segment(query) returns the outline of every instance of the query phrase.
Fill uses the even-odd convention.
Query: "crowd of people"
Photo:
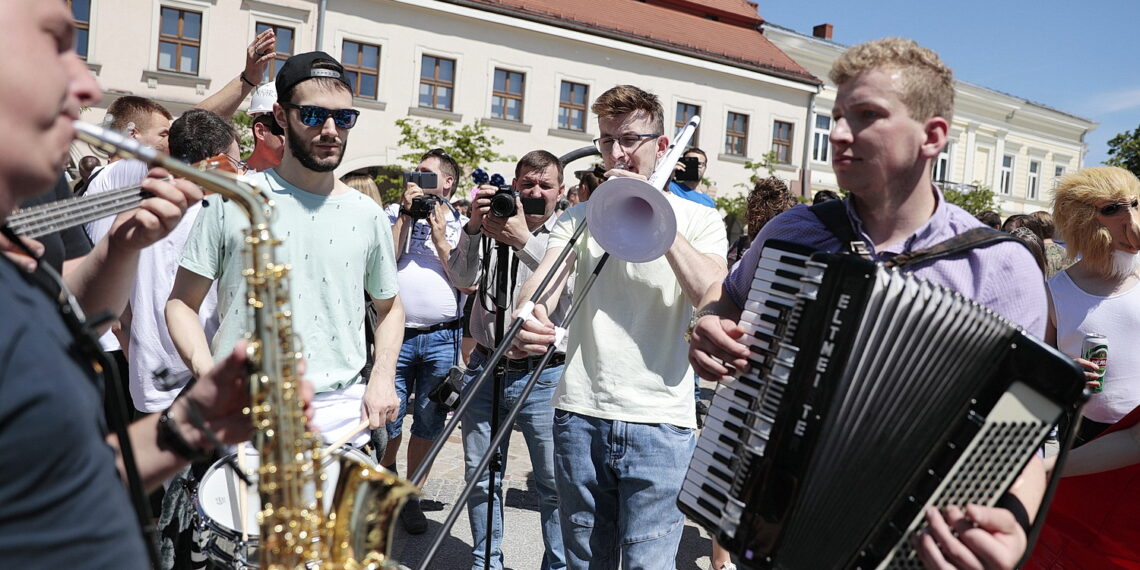
[[[503,480],[510,440],[492,450],[492,438],[514,406],[533,469],[544,550],[540,568],[674,568],[685,519],[677,500],[706,411],[700,404],[700,378],[716,382],[751,365],[739,320],[765,241],[777,239],[835,253],[848,246],[817,213],[822,205],[838,212],[872,258],[882,261],[934,245],[986,224],[1020,237],[915,266],[906,270],[977,301],[1074,358],[1086,370],[1091,403],[1060,426],[1058,440],[1075,439],[1077,447],[1059,469],[1065,480],[1030,563],[1035,569],[1138,565],[1135,525],[1104,529],[1136,511],[1136,494],[1121,486],[1140,476],[1140,377],[1128,347],[1140,321],[1140,180],[1122,168],[1094,167],[1067,176],[1057,185],[1053,211],[1001,218],[992,212],[974,216],[947,202],[931,180],[931,166],[947,142],[953,110],[953,76],[936,54],[908,40],[891,38],[854,46],[835,62],[830,78],[838,87],[830,139],[835,175],[848,197],[818,191],[813,206],[802,204],[776,177],[758,181],[747,199],[746,233],[730,247],[724,222],[705,186],[707,159],[701,148],[686,148],[677,167],[662,162],[673,142],[659,97],[634,85],[616,85],[593,100],[602,163],[576,173],[572,184],[557,156],[542,148],[524,153],[513,172],[514,208],[492,205],[501,188],[483,183],[464,196],[466,172],[444,148],[427,151],[408,175],[400,199],[386,205],[370,176],[335,177],[357,118],[347,71],[334,57],[319,51],[291,56],[265,86],[252,83],[275,57],[272,29],[250,42],[243,70],[216,93],[176,118],[157,101],[125,94],[110,104],[106,126],[184,162],[235,171],[273,197],[279,260],[289,265],[292,333],[305,364],[301,395],[310,427],[326,439],[368,450],[377,464],[394,473],[404,441],[407,472],[422,487],[452,407],[442,389],[453,383],[467,406],[461,420],[465,477],[478,482],[468,499],[472,568],[504,568]],[[0,284],[7,292],[0,307],[0,565],[5,567],[188,568],[209,564],[194,533],[188,497],[205,469],[252,434],[248,384],[247,218],[237,202],[206,198],[198,186],[138,160],[83,158],[72,186],[62,177],[78,118],[102,96],[94,78],[72,48],[73,24],[64,3],[14,0],[0,7],[1,44],[22,55],[1,66],[0,115],[9,129],[0,158],[0,222],[18,209],[76,194],[92,196],[136,185],[149,193],[137,208],[31,241],[5,229]],[[915,549],[926,568],[1013,568],[1027,555],[1030,524],[1040,524],[1047,479],[1057,469],[1056,456],[1045,450],[1031,460],[998,506],[965,505],[929,510]],[[608,258],[589,230],[576,240],[595,191],[611,178],[649,179],[660,168],[674,169],[663,193],[678,228],[661,257],[645,263]],[[243,161],[232,117],[251,93],[253,151]],[[1105,334],[1111,347],[1107,368],[1080,353],[1089,333]],[[426,532],[425,504],[412,499],[399,515],[405,532]],[[527,319],[500,362],[490,363],[514,318]],[[733,570],[733,555],[712,542],[712,569]],[[156,518],[164,530],[156,545],[147,530]],[[529,393],[523,388],[542,362],[546,366]],[[477,469],[490,453],[490,470]]]

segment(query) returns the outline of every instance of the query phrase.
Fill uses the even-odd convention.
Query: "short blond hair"
[[[921,46],[912,40],[901,38],[885,38],[857,45],[849,49],[834,62],[829,75],[830,80],[840,87],[860,75],[873,70],[896,70],[902,73],[897,84],[900,97],[912,119],[923,121],[933,117],[942,117],[948,122],[952,121],[954,101],[954,86],[952,72],[934,51]]]
[[[655,95],[632,85],[619,85],[608,90],[599,96],[591,106],[591,110],[600,118],[611,118],[640,110],[646,112],[651,120],[651,127],[658,133],[664,133],[664,111],[659,98]]]
[[[1053,216],[1056,231],[1065,242],[1067,258],[1074,259],[1080,255],[1095,271],[1111,267],[1112,235],[1097,219],[1097,202],[1107,200],[1126,202],[1140,196],[1140,180],[1129,171],[1118,167],[1091,167],[1063,177],[1054,191]]]

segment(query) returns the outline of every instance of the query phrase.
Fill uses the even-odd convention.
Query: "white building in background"
[[[945,184],[963,187],[982,185],[993,190],[999,201],[1002,216],[1051,209],[1051,189],[1059,176],[1082,169],[1087,147],[1086,136],[1097,126],[1095,122],[1011,95],[956,80],[955,109],[947,147],[935,166],[934,179]],[[813,190],[838,188],[831,169],[828,142],[836,88],[827,78],[830,66],[847,48],[830,40],[832,29],[828,24],[816,26],[812,35],[805,35],[765,22],[764,33],[774,43],[825,83],[821,93],[814,98],[811,122],[810,157],[807,168]]]
[[[70,0],[82,30],[78,47],[107,93],[100,105],[84,112],[84,120],[99,122],[116,95],[131,94],[157,99],[177,115],[236,77],[244,65],[245,47],[265,26],[277,29],[280,56],[320,49],[340,59],[354,76],[360,118],[349,139],[347,156],[337,174],[401,163],[397,119],[408,117],[426,123],[484,123],[502,142],[499,153],[518,156],[538,147],[559,155],[589,145],[597,135],[596,119],[588,109],[595,96],[615,85],[629,82],[659,95],[665,107],[667,135],[696,112],[704,119],[694,142],[709,154],[708,176],[723,194],[743,192],[751,173],[743,164],[775,150],[779,157],[778,176],[797,182],[801,175],[809,128],[808,106],[821,81],[779,50],[760,31],[756,5],[742,0],[686,1],[576,0]],[[482,165],[490,172],[513,173],[513,163]]]

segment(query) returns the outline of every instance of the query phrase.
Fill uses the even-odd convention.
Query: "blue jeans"
[[[558,509],[559,500],[554,486],[552,425],[554,412],[551,401],[564,366],[548,367],[539,378],[516,419],[527,445],[533,470],[534,481],[540,497],[540,520],[545,549],[541,570],[554,570],[565,568]],[[466,478],[470,481],[478,464],[488,452],[492,437],[491,423],[494,380],[490,377],[477,392],[470,391],[470,384],[483,370],[487,357],[477,351],[472,353],[466,375],[463,397],[472,400],[462,419],[462,430],[465,456]],[[473,540],[473,569],[483,569],[487,534],[488,472],[484,471],[479,474],[479,482],[466,501]],[[506,438],[499,449],[503,460],[502,470],[497,473],[493,511],[491,569],[503,569],[503,557],[500,545],[503,533],[503,502],[502,475],[505,470],[510,439]],[[499,412],[499,430],[503,429],[503,423],[510,409],[515,406],[531,372],[511,371],[505,374]]]
[[[620,567],[626,570],[658,570],[675,568],[677,551],[686,520],[677,505],[677,499],[696,441],[694,430],[667,424],[642,424],[608,420],[556,410],[554,424],[556,482],[559,494],[562,530],[568,567],[574,569],[606,570]]]
[[[446,409],[429,399],[428,394],[446,377],[451,366],[455,364],[456,344],[459,340],[460,331],[456,329],[446,329],[437,331],[420,333],[406,338],[402,344],[396,366],[395,387],[400,403],[397,419],[387,425],[388,438],[392,439],[401,436],[404,418],[407,412],[408,393],[415,393],[415,404],[411,432],[413,436],[433,441],[440,436],[446,421]]]

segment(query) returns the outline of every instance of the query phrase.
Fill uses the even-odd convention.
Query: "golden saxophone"
[[[266,570],[325,569],[386,569],[399,567],[388,555],[397,515],[408,498],[418,492],[414,485],[381,468],[372,467],[347,454],[339,455],[340,473],[329,510],[324,507],[321,439],[306,428],[297,367],[299,353],[294,346],[288,290],[288,266],[275,260],[275,250],[280,241],[270,231],[274,203],[262,190],[242,178],[200,170],[104,128],[76,121],[78,138],[107,152],[158,166],[235,202],[250,219],[243,250],[248,303],[253,310],[249,342],[251,403],[249,411],[254,429],[253,444],[260,454],[258,488],[262,506],[258,518],[260,524],[259,567]]]

